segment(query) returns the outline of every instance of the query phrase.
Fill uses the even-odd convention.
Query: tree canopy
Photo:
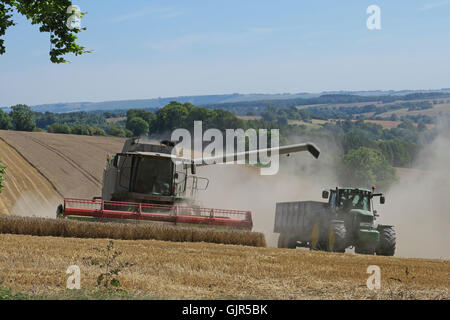
[[[2,110],[0,110],[0,129],[4,130],[8,130],[12,128],[12,124],[11,119],[8,113],[7,113]]]
[[[381,151],[365,147],[359,147],[361,148],[351,150],[343,156],[340,170],[338,170],[339,174],[339,179],[341,183],[350,186],[358,187],[376,185],[382,189],[391,185],[396,179],[395,169],[388,162]]]
[[[31,0],[0,0],[0,55],[5,53],[6,49],[3,37],[9,27],[14,26],[13,16],[14,10],[28,19],[34,25],[39,25],[39,32],[50,32],[50,40],[52,47],[49,53],[51,62],[56,63],[63,63],[68,62],[62,57],[66,54],[71,53],[78,55],[91,52],[76,43],[77,38],[76,34],[85,29],[74,28],[70,29],[67,25],[68,18],[72,16],[73,12],[67,12],[69,7],[73,5],[71,0],[49,0],[45,1]],[[83,16],[84,12],[79,14]]]
[[[36,126],[34,118],[34,112],[26,105],[19,104],[11,107],[12,111],[10,116],[11,116],[14,128],[19,131],[33,131]]]
[[[134,117],[128,122],[127,127],[127,128],[133,132],[134,136],[136,136],[147,135],[149,131],[149,125],[145,120],[140,117]]]

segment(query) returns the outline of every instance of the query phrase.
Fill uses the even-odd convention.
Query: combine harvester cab
[[[214,160],[226,161],[230,155],[215,158],[203,159],[199,161],[181,157],[183,152],[174,152],[174,143],[170,141],[164,141],[157,143],[141,142],[137,139],[130,139],[125,142],[122,152],[107,160],[103,176],[102,196],[91,199],[80,199],[68,198],[64,199],[64,204],[59,206],[57,212],[57,217],[73,217],[97,221],[126,220],[165,222],[177,224],[187,224],[221,226],[251,230],[253,226],[251,212],[247,211],[207,208],[196,205],[196,197],[198,190],[206,190],[210,180],[196,176],[196,166],[215,164]],[[287,154],[295,152],[308,151],[317,158],[320,152],[313,144],[307,143],[263,150],[268,153],[276,151],[280,154]],[[261,150],[253,150],[231,155],[235,159],[248,159],[250,155],[256,153]]]

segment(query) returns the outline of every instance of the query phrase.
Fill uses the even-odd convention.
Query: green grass
[[[33,299],[33,296],[23,293],[18,292],[14,292],[11,290],[0,286],[0,300],[29,300]]]
[[[140,295],[125,293],[120,293],[110,290],[86,290],[82,289],[78,290],[66,290],[58,292],[45,294],[33,294],[21,292],[16,292],[4,287],[0,286],[0,300],[154,300],[160,298],[151,297],[144,295]]]
[[[119,293],[111,290],[86,290],[82,289],[78,290],[72,290],[66,289],[66,290],[53,293],[43,294],[33,294],[21,292],[16,292],[4,287],[0,286],[0,300],[159,300],[172,299],[169,297],[162,298],[149,296],[142,294]],[[218,300],[241,300],[256,299],[258,298],[247,296],[230,296],[225,294],[216,298]]]

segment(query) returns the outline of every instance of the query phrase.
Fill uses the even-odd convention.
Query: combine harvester
[[[320,153],[319,149],[312,143],[299,144],[261,150],[253,150],[220,157],[199,160],[183,158],[182,153],[172,152],[176,145],[170,141],[163,141],[159,143],[142,142],[133,137],[125,142],[122,152],[107,160],[103,178],[102,196],[91,199],[80,199],[66,198],[63,205],[59,205],[57,212],[58,217],[72,217],[104,221],[129,219],[178,224],[221,226],[250,230],[253,226],[251,211],[245,211],[209,208],[202,208],[196,204],[196,195],[198,190],[206,190],[209,183],[208,179],[196,176],[196,166],[202,166],[219,162],[225,163],[229,159],[243,159],[247,160],[259,152],[268,156],[277,151],[281,155],[304,151],[308,151],[317,159]]]

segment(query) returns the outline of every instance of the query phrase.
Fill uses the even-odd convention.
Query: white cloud
[[[269,36],[283,29],[280,28],[261,27],[252,27],[240,32],[231,33],[219,32],[215,32],[196,34],[190,34],[170,39],[157,42],[155,41],[146,43],[146,46],[156,51],[167,52],[173,52],[181,49],[198,45],[203,45],[207,44],[212,45],[231,44],[239,42],[243,42],[251,40],[252,38]]]
[[[178,17],[184,14],[183,12],[177,8],[173,7],[153,7],[149,8],[141,9],[140,10],[123,14],[115,17],[110,20],[115,23],[133,20],[149,16],[156,16],[162,19],[170,19]]]
[[[424,6],[419,9],[422,11],[430,10],[432,9],[444,6],[450,4],[450,0],[445,0],[441,1],[437,1],[430,3],[425,4]]]

